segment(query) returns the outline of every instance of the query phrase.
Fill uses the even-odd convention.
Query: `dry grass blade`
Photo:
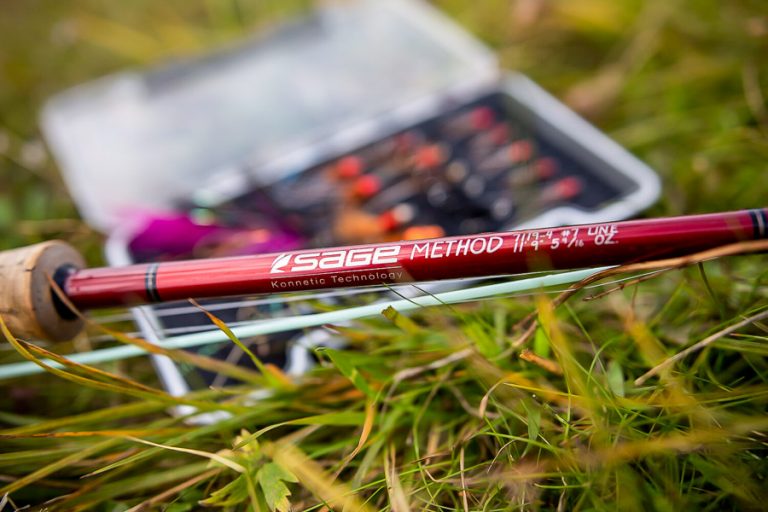
[[[215,325],[236,345],[245,353],[246,353],[265,378],[270,386],[276,388],[294,388],[295,386],[291,379],[280,369],[273,364],[264,364],[232,331],[224,322],[212,313],[208,311],[193,299],[189,299],[190,302],[208,317],[211,322]]]
[[[645,373],[634,381],[635,385],[639,386],[645,383],[648,379],[691,354],[705,348],[718,340],[731,334],[748,325],[768,318],[768,310],[766,310],[751,316],[727,327],[713,334],[658,364]]]
[[[768,240],[757,240],[730,244],[685,256],[632,264],[623,265],[602,271],[583,280],[560,294],[552,301],[555,307],[559,306],[582,289],[587,286],[611,276],[627,273],[655,270],[667,270],[685,267],[690,265],[723,257],[768,251]],[[513,348],[518,348],[525,344],[535,332],[535,326],[536,312],[530,314],[518,323],[517,328],[524,331],[512,344]]]
[[[502,385],[506,382],[507,378],[504,378],[491,386],[488,390],[483,396],[479,404],[478,409],[477,415],[480,419],[485,417],[489,399],[498,386]]]
[[[763,418],[759,420],[752,419],[748,421],[734,423],[720,428],[697,429],[687,433],[660,435],[637,441],[618,443],[613,446],[595,450],[586,448],[575,451],[559,459],[553,458],[543,458],[531,464],[521,464],[512,470],[495,476],[494,479],[527,480],[535,480],[549,476],[549,472],[562,463],[593,470],[605,467],[609,467],[655,455],[661,455],[673,453],[686,453],[711,450],[716,446],[733,444],[734,440],[751,432],[759,432],[768,428],[768,419]]]
[[[373,427],[376,416],[376,409],[377,405],[375,400],[370,399],[366,401],[365,408],[365,417],[360,436],[357,444],[350,454],[345,457],[335,475],[337,477],[339,473],[343,470],[350,461],[355,458],[367,442]]]
[[[762,431],[768,428],[768,419],[763,418],[758,420],[753,419],[718,428],[706,429],[700,428],[687,433],[658,436],[640,441],[621,443],[608,449],[600,450],[589,453],[582,453],[576,458],[583,467],[599,467],[606,464],[615,464],[653,455],[672,452],[683,453],[711,448],[715,445],[722,444],[727,444],[736,438],[753,431]]]
[[[16,339],[8,329],[0,315],[0,330],[4,335],[6,339],[22,356],[40,366],[47,371],[64,379],[89,387],[145,399],[155,400],[174,405],[190,405],[207,411],[226,410],[233,412],[243,412],[244,408],[223,404],[219,404],[180,397],[174,397],[162,391],[141,385],[133,386],[114,384],[93,378],[88,378],[61,370],[45,363],[30,352],[35,347],[30,345],[30,350],[27,349],[27,343]],[[91,374],[101,378],[106,373],[89,366],[72,362],[60,356],[55,356],[62,364],[78,368],[87,374]],[[121,378],[106,374],[119,382]]]
[[[59,432],[24,434],[0,434],[0,439],[18,439],[41,438],[60,438],[83,437],[129,437],[141,435],[148,436],[152,436],[172,434],[179,434],[190,430],[185,428],[165,428],[161,429],[129,429],[111,430],[89,431]]]
[[[460,493],[462,500],[462,504],[465,512],[469,512],[468,493],[468,489],[466,481],[465,472],[465,449],[463,445],[460,449],[459,458],[459,465],[461,488]]]
[[[238,463],[228,458],[216,453],[205,452],[205,451],[166,445],[161,444],[130,436],[125,436],[126,439],[139,443],[166,450],[189,454],[210,459],[239,473],[246,473],[247,471],[245,467]]]
[[[425,372],[441,368],[464,359],[474,354],[474,348],[464,348],[445,357],[422,366],[404,369],[396,373],[393,378],[393,382],[397,383],[401,381],[415,377]]]
[[[397,471],[396,456],[397,451],[391,444],[382,456],[383,469],[386,482],[390,505],[393,511],[402,512],[410,512],[411,508],[401,482]]]
[[[89,425],[94,423],[101,424],[110,423],[127,418],[137,417],[162,411],[167,405],[149,402],[137,402],[113,407],[108,407],[95,411],[36,423],[19,427],[0,430],[1,435],[19,435],[50,431],[64,427]]]
[[[111,329],[102,324],[92,320],[77,309],[60,287],[51,276],[46,276],[51,288],[58,298],[68,309],[85,322],[89,326],[124,343],[137,346],[150,354],[163,355],[176,361],[183,362],[211,371],[223,374],[252,384],[263,385],[264,381],[263,377],[257,373],[242,367],[199,354],[177,349],[167,349],[136,336],[130,336],[117,330]]]
[[[16,340],[26,353],[31,355],[38,356],[32,361],[39,361],[39,358],[45,358],[55,362],[70,370],[77,372],[99,381],[108,382],[112,382],[130,388],[148,393],[156,393],[158,390],[140,383],[132,379],[107,372],[95,367],[75,362],[67,358],[36,345],[22,340]],[[44,367],[53,368],[44,364]]]
[[[599,299],[614,293],[636,285],[643,282],[660,277],[660,275],[674,269],[661,269],[641,276],[623,281],[616,286],[605,290],[601,292],[589,295],[583,298],[584,301],[591,301]]]
[[[336,482],[314,461],[309,458],[299,449],[294,444],[278,443],[270,443],[263,446],[264,453],[271,457],[276,463],[291,472],[299,479],[300,483],[332,509],[355,511],[367,511],[371,509],[360,501],[346,485]]]
[[[561,366],[555,362],[537,355],[528,349],[523,349],[518,357],[522,360],[532,363],[556,375],[562,375],[563,373]]]

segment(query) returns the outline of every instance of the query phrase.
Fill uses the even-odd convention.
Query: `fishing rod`
[[[331,248],[302,250],[282,253],[130,265],[124,267],[84,268],[83,259],[72,247],[62,242],[54,241],[0,253],[0,312],[12,333],[20,337],[31,336],[57,340],[72,338],[82,327],[82,322],[53,291],[52,278],[75,308],[83,310],[203,298],[263,294],[514,274],[544,270],[557,270],[632,263],[685,255],[731,243],[768,238],[768,208],[731,212],[567,226]]]

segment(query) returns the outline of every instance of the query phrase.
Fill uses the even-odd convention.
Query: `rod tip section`
[[[49,280],[62,267],[84,268],[84,261],[81,255],[69,245],[60,241],[50,241],[26,247],[0,252],[0,314],[11,332],[15,336],[25,339],[46,339],[54,341],[62,341],[72,339],[84,328],[84,321],[72,314],[68,314],[65,306],[59,304]]]

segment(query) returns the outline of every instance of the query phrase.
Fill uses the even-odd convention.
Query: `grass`
[[[213,426],[191,426],[164,411],[177,400],[162,393],[146,360],[101,365],[102,373],[71,367],[61,374],[3,382],[0,401],[0,509],[95,510],[197,510],[203,505],[233,510],[307,509],[476,510],[687,510],[762,509],[768,497],[768,402],[767,322],[760,318],[724,334],[726,328],[767,311],[768,281],[764,255],[720,259],[671,271],[614,290],[614,284],[582,290],[559,305],[553,292],[429,310],[406,316],[392,312],[341,331],[350,344],[346,350],[319,350],[320,367],[294,386],[277,377],[266,382],[270,396],[254,402],[247,399],[254,386],[200,391],[183,400],[212,409],[226,408],[232,417]],[[520,69],[571,103],[662,174],[664,198],[648,213],[661,215],[765,206],[765,165],[768,155],[767,85],[768,15],[761,1],[558,1],[442,0],[436,3],[495,49],[505,67]],[[0,23],[0,247],[7,248],[57,236],[71,240],[97,263],[100,238],[80,221],[36,132],[36,113],[44,98],[61,88],[116,69],[136,66],[232,40],[298,7],[301,2],[79,2],[41,1],[5,4]],[[706,338],[708,342],[639,384],[643,374]],[[0,352],[0,363],[21,358],[7,343]],[[536,324],[522,345],[523,319],[532,314]],[[62,354],[94,342],[80,339],[74,346],[46,347]]]

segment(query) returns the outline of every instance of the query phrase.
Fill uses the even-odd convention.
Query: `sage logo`
[[[271,274],[289,272],[295,272],[319,270],[328,270],[397,263],[397,258],[400,253],[400,246],[380,246],[378,247],[364,247],[352,249],[343,249],[324,251],[296,253],[284,253],[276,256],[272,263],[270,271]]]
[[[280,273],[285,272],[284,268],[290,261],[292,254],[288,253],[284,253],[276,257],[272,264],[271,268],[270,273]]]

